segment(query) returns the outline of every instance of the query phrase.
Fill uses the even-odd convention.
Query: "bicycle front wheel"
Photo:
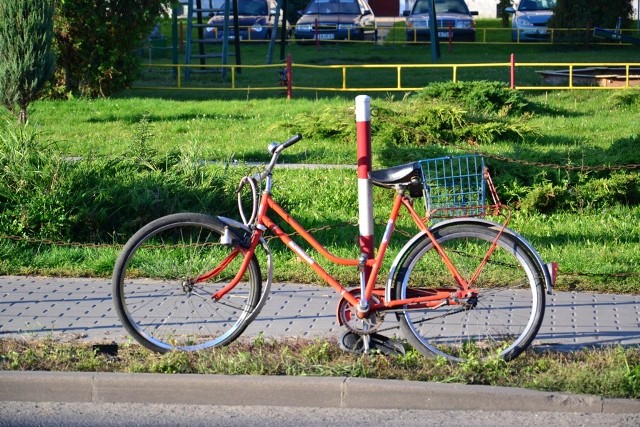
[[[543,267],[528,245],[516,233],[506,232],[497,239],[497,246],[475,282],[470,286],[478,290],[477,297],[455,304],[445,304],[436,308],[411,308],[407,306],[398,316],[401,329],[410,344],[427,356],[440,356],[458,362],[471,358],[483,359],[496,356],[509,360],[515,357],[528,347],[535,337],[543,319],[545,300]],[[461,220],[433,228],[434,237],[465,280],[469,281],[501,231],[501,226],[487,221],[467,221]],[[429,237],[425,235],[409,251],[402,264],[395,281],[395,298],[402,299],[415,295],[414,289],[435,289],[457,291],[457,285]]]
[[[203,214],[181,213],[160,218],[150,223],[137,232],[125,245],[115,265],[113,276],[113,300],[120,320],[134,339],[149,349],[159,352],[174,350],[193,351],[228,344],[238,337],[247,326],[261,296],[262,282],[259,265],[254,254],[240,283],[219,300],[211,299],[212,295],[226,285],[238,272],[244,256],[240,251],[220,274],[208,280],[199,282],[195,279],[216,268],[231,254],[238,249],[237,244],[224,244],[220,242],[225,227],[214,218]]]

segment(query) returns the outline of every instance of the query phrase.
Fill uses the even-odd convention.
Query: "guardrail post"
[[[359,206],[359,228],[360,236],[359,240],[361,252],[367,255],[368,259],[374,259],[373,197],[372,192],[372,185],[368,175],[372,167],[371,152],[370,101],[370,97],[366,95],[360,95],[355,98],[356,106],[357,159],[358,192]],[[370,268],[365,268],[365,281],[369,280]]]
[[[516,85],[515,80],[515,56],[512,52],[511,54],[510,61],[510,87],[511,89],[515,89]]]
[[[292,99],[292,58],[291,54],[288,54],[286,62],[286,66],[287,88],[287,99]]]

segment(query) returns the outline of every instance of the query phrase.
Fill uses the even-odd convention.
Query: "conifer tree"
[[[37,99],[41,90],[53,72],[55,64],[54,56],[51,49],[53,33],[53,2],[49,0],[1,0],[0,5],[0,101],[11,113],[17,115],[20,123],[27,123],[27,107],[33,100]]]

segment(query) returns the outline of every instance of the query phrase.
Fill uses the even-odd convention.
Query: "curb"
[[[627,399],[611,399],[594,396],[535,391],[526,389],[472,385],[338,377],[239,376],[186,374],[152,374],[21,371],[1,371],[0,376],[0,401],[51,402],[187,404],[234,406],[267,406],[399,409],[430,410],[461,410],[600,413],[640,414],[640,401]]]

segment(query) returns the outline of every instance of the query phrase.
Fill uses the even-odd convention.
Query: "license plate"
[[[334,39],[335,35],[333,34],[318,34],[318,39],[329,40],[330,40]]]

